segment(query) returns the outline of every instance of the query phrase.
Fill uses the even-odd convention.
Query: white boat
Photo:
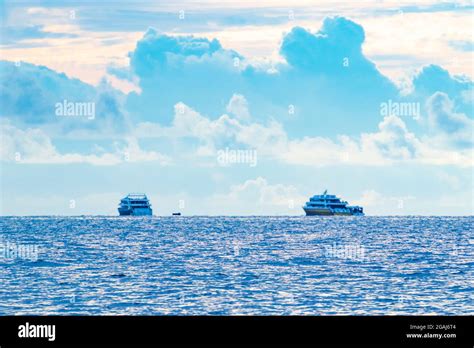
[[[343,201],[339,198],[334,195],[328,195],[326,189],[322,195],[316,195],[310,198],[303,208],[307,216],[314,215],[345,215],[360,216],[364,216],[363,208],[359,206],[349,206],[347,201]]]
[[[148,216],[152,215],[151,205],[146,195],[141,193],[129,193],[125,198],[121,199],[118,209],[120,215],[127,216]]]

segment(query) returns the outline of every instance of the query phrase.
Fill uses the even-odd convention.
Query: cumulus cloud
[[[363,27],[352,21],[341,17],[325,18],[319,31],[314,32],[298,27],[283,36],[280,51],[286,62],[275,66],[276,72],[271,73],[253,66],[237,53],[222,46],[218,40],[188,36],[169,36],[150,28],[130,54],[130,66],[116,75],[126,79],[138,79],[141,92],[132,92],[126,96],[115,90],[105,80],[98,86],[92,86],[45,68],[28,64],[16,65],[2,61],[0,97],[3,105],[1,116],[10,119],[16,127],[55,123],[61,124],[57,130],[46,134],[85,137],[89,134],[107,134],[122,139],[130,133],[135,137],[179,139],[184,145],[197,148],[199,155],[208,156],[227,146],[241,146],[257,149],[260,155],[287,163],[304,165],[359,164],[379,165],[410,161],[443,164],[469,160],[469,149],[460,150],[457,158],[434,137],[427,139],[419,132],[408,130],[409,121],[390,115],[380,120],[380,103],[398,94],[395,86],[376,69],[375,65],[364,56],[362,48],[365,38]],[[459,112],[466,104],[465,94],[472,82],[453,77],[440,67],[430,66],[424,68],[415,78],[412,98],[437,89],[446,90],[445,97],[433,96],[426,105],[430,127],[466,143],[472,122],[467,115]],[[63,99],[74,101],[93,101],[98,109],[94,123],[85,119],[71,120],[51,116],[52,106]],[[378,131],[368,132],[378,124]],[[290,115],[288,109],[297,110]],[[224,108],[229,114],[222,114]]]
[[[245,146],[249,148],[257,148],[263,156],[265,154],[269,155],[283,150],[282,146],[286,140],[286,134],[281,124],[275,121],[271,121],[266,125],[258,123],[244,123],[237,119],[225,114],[214,120],[213,121],[181,102],[175,105],[174,117],[171,126],[167,127],[161,125],[157,123],[146,122],[138,124],[134,132],[135,136],[146,138],[168,138],[197,139],[200,150],[200,153],[206,155],[215,155],[215,150],[223,148],[227,146]]]
[[[157,32],[155,29],[149,29],[137,43],[136,48],[130,54],[130,71],[139,78],[138,85],[142,93],[131,93],[128,98],[127,105],[128,110],[140,120],[153,120],[167,125],[171,120],[169,115],[174,105],[180,101],[192,105],[209,114],[215,112],[217,107],[222,107],[222,99],[228,100],[233,90],[239,83],[242,57],[238,53],[223,48],[218,40],[189,36],[171,36]]]
[[[138,78],[140,93],[130,93],[127,99],[127,110],[141,121],[152,121],[167,125],[171,124],[170,112],[176,103],[182,102],[214,118],[219,116],[226,102],[234,95],[245,95],[248,105],[252,105],[254,116],[259,122],[270,115],[281,122],[291,135],[303,135],[310,129],[317,129],[327,134],[334,135],[338,132],[355,133],[368,128],[375,121],[380,102],[395,97],[398,92],[395,86],[376,69],[375,65],[363,55],[362,48],[364,33],[361,26],[345,18],[335,17],[325,19],[321,29],[315,33],[303,28],[295,28],[282,38],[280,52],[285,62],[273,64],[272,69],[263,68],[232,50],[224,48],[217,40],[190,36],[171,36],[149,29],[131,53],[129,71]],[[287,112],[290,104],[297,111],[293,117]],[[119,72],[121,76],[129,77],[127,73]],[[241,117],[246,115],[243,107]]]
[[[18,67],[12,62],[0,61],[0,98],[2,106],[0,113],[1,117],[8,116],[30,124],[40,124],[58,121],[54,114],[54,106],[57,102],[67,99],[73,101],[92,101],[95,92],[93,87],[76,79],[70,79],[64,74],[58,73],[46,67],[25,63],[20,63]]]
[[[170,127],[164,127],[155,123],[143,123],[138,125],[134,133],[136,137],[161,138],[183,138],[194,139],[198,141],[194,149],[199,156],[215,156],[216,150],[228,146],[235,149],[246,148],[256,149],[259,156],[289,164],[308,166],[349,165],[363,165],[376,166],[400,163],[419,163],[439,165],[458,165],[464,167],[473,165],[472,149],[445,149],[443,143],[435,142],[431,139],[421,139],[408,129],[405,123],[400,117],[389,115],[379,122],[377,132],[363,133],[357,137],[342,135],[332,138],[318,136],[314,137],[290,138],[281,124],[274,120],[266,124],[256,123],[243,123],[237,119],[225,114],[215,120],[211,120],[183,103],[178,103],[175,107],[174,119]]]
[[[439,66],[431,64],[432,65],[424,66],[414,77],[413,82],[416,92],[430,95],[438,91],[443,92],[451,96],[456,96],[462,91],[473,87],[472,81],[470,81],[466,78],[453,76],[445,69]]]
[[[297,188],[291,185],[277,184],[270,184],[264,177],[258,177],[254,179],[249,179],[236,185],[232,185],[227,193],[216,194],[209,198],[207,204],[211,205],[215,214],[252,215],[281,214],[301,214],[299,203],[305,201],[305,197],[298,192]]]
[[[128,122],[126,113],[123,109],[124,95],[115,89],[104,78],[98,86],[93,86],[45,67],[22,62],[17,66],[12,62],[0,61],[0,100],[2,107],[0,111],[0,118],[7,118],[19,126],[43,126],[52,127],[63,136],[71,132],[90,131],[88,132],[98,131],[102,134],[122,134],[128,130]],[[87,117],[59,117],[56,113],[56,104],[69,103],[94,103],[95,114],[93,118]]]
[[[203,38],[198,38],[191,36],[182,36],[176,37],[160,34],[154,28],[149,28],[142,39],[138,42],[135,50],[130,54],[131,66],[134,73],[141,77],[145,77],[158,72],[166,66],[170,66],[173,68],[181,68],[183,63],[188,62],[196,62],[202,59],[208,59],[213,55],[222,51],[221,44],[216,39],[210,40]],[[184,62],[179,58],[185,57]]]
[[[438,92],[442,93],[448,97],[456,107],[457,112],[464,113],[472,118],[473,116],[474,105],[472,95],[472,91],[474,88],[474,82],[465,76],[452,76],[448,71],[437,65],[429,65],[424,67],[413,77],[413,91],[411,97],[429,104],[428,99]]]
[[[127,130],[129,115],[135,121],[157,122],[163,125],[171,125],[173,106],[180,101],[204,113],[213,119],[219,116],[227,101],[234,95],[245,95],[248,103],[254,110],[254,116],[259,122],[271,116],[283,125],[289,135],[295,137],[322,135],[334,136],[340,134],[357,135],[372,128],[379,120],[378,110],[381,102],[399,99],[398,90],[364,54],[365,33],[361,25],[342,17],[325,18],[320,29],[295,27],[283,36],[279,50],[284,63],[275,63],[270,73],[231,49],[226,48],[216,39],[193,36],[181,36],[165,34],[153,29],[147,31],[129,54],[130,62],[128,67],[109,66],[108,73],[124,81],[137,83],[137,91],[129,93],[126,97],[111,88],[88,85],[43,67],[37,67],[24,63],[18,68],[12,63],[2,62],[0,68],[0,96],[2,104],[1,116],[30,124],[61,123],[60,133],[80,129],[88,131],[110,129],[110,133],[118,133]],[[469,118],[472,108],[472,81],[450,75],[446,70],[433,64],[422,69],[413,81],[414,93],[409,96],[421,102],[437,91],[446,92],[456,105],[456,110],[465,113]],[[65,99],[75,101],[92,101],[96,103],[98,116],[94,123],[81,120],[62,122],[52,115],[54,103]],[[246,118],[245,104],[232,105],[232,111],[241,106],[240,116]],[[288,111],[290,104],[296,112],[290,116]]]
[[[474,166],[473,149],[457,150],[446,150],[443,144],[430,141],[424,141],[418,138],[408,130],[403,120],[396,116],[388,115],[378,124],[379,131],[372,133],[364,133],[357,137],[339,136],[337,141],[320,137],[306,137],[301,140],[289,140],[288,145],[288,152],[283,154],[283,159],[289,163],[314,166],[320,166],[344,164],[378,166],[402,163],[418,163],[436,165],[456,165],[462,167]]]
[[[372,189],[364,190],[359,198],[353,202],[353,204],[363,206],[365,212],[371,215],[406,215],[406,209],[414,205],[414,201],[420,199],[412,195],[396,196],[386,195]]]
[[[365,58],[362,53],[361,46],[365,39],[365,34],[363,28],[359,25],[347,19],[341,17],[325,18],[322,28],[317,33],[313,34],[306,30],[300,27],[293,28],[291,32],[284,37],[280,50],[281,54],[292,67],[303,69],[311,73],[320,72],[327,74],[338,72],[350,72],[349,68],[344,71],[344,69],[352,65],[365,68],[374,68],[374,65]],[[343,60],[347,57],[347,61]]]
[[[248,103],[245,97],[239,94],[234,94],[230,100],[227,106],[226,111],[234,115],[239,119],[245,121],[249,120],[250,116],[248,108]]]
[[[454,108],[454,104],[447,94],[440,92],[436,92],[427,100],[428,120],[428,125],[433,133],[452,145],[463,148],[470,147],[474,144],[474,121],[466,116],[465,114],[455,112]]]
[[[379,131],[374,133],[364,133],[358,138],[353,138],[346,136],[339,136],[336,141],[327,138],[319,137],[306,137],[300,140],[296,139],[288,142],[288,151],[282,157],[289,163],[305,165],[320,166],[343,164],[376,165],[390,164],[399,161],[408,161],[416,159],[418,157],[421,145],[420,141],[411,133],[407,129],[405,123],[398,117],[391,115],[384,118],[379,124]]]
[[[404,122],[398,116],[388,115],[379,125],[379,132],[370,134],[362,134],[362,143],[368,147],[375,146],[383,156],[384,158],[393,159],[409,159],[416,158],[418,154],[417,152],[421,145],[420,141],[415,136],[413,133],[409,132]]]
[[[157,152],[151,151],[145,151],[140,148],[137,140],[133,138],[127,138],[125,146],[119,147],[113,152],[103,152],[99,154],[60,153],[54,145],[48,135],[38,128],[30,128],[23,130],[15,127],[7,122],[3,122],[0,126],[1,141],[0,156],[1,161],[23,164],[59,164],[82,163],[97,165],[114,165],[126,162],[132,162],[155,161],[163,165],[171,163],[170,158]]]

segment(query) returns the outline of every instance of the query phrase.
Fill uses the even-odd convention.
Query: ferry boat
[[[343,201],[339,198],[334,195],[328,195],[326,189],[322,195],[315,195],[307,202],[303,208],[307,216],[316,215],[341,215],[360,216],[364,216],[363,208],[360,206],[349,206],[347,201]]]
[[[147,215],[151,216],[152,212],[151,205],[146,195],[141,193],[129,193],[125,198],[121,199],[118,209],[119,214],[127,216],[127,215],[132,216],[147,216]]]

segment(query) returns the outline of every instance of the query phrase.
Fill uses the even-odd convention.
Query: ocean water
[[[452,315],[474,315],[474,217],[185,217],[4,217],[0,218],[0,315],[106,315],[347,315],[443,314]]]

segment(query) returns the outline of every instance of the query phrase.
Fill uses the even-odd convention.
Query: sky
[[[228,1],[128,1],[0,1],[0,215],[117,215],[118,200],[130,192],[146,192],[157,216],[179,211],[184,215],[303,215],[302,207],[309,197],[327,190],[354,204],[362,205],[367,215],[472,215],[474,210],[473,93],[474,61],[473,6],[470,1],[449,2],[429,1],[368,1],[352,2],[318,1]]]

